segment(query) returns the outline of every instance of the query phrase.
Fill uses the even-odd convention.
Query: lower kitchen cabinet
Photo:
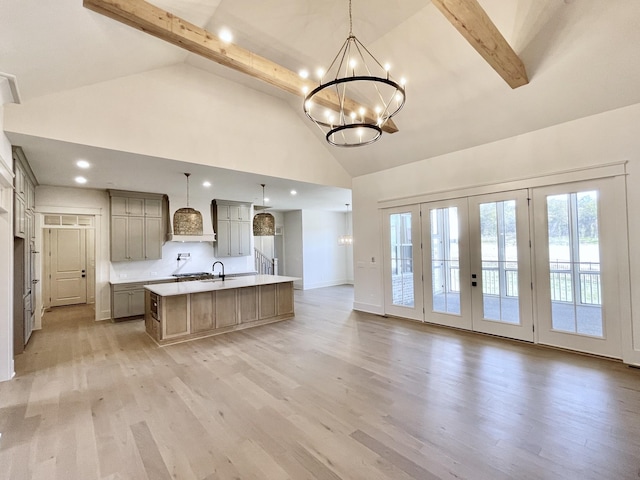
[[[112,319],[116,320],[133,317],[139,317],[143,315],[145,311],[144,298],[144,283],[131,283],[133,284],[112,285]]]
[[[173,283],[175,280],[159,280],[150,282],[141,282],[118,284],[111,284],[111,318],[115,321],[119,321],[144,316],[145,312],[145,285],[163,283]]]

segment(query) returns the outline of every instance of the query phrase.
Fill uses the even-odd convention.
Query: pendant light
[[[345,215],[345,234],[338,237],[338,244],[341,246],[353,245],[353,239],[352,235],[349,234],[348,221],[349,205],[351,204],[345,204],[346,206],[347,211]]]
[[[173,225],[174,235],[188,235],[203,236],[203,221],[201,213],[194,209],[189,207],[189,179],[190,173],[185,173],[187,184],[187,207],[176,210],[173,217]]]
[[[255,215],[253,221],[253,236],[271,236],[275,235],[275,220],[274,216],[269,213],[263,212]],[[264,205],[265,202],[264,199],[265,184],[261,184],[262,188],[263,200],[261,209],[269,208]],[[257,209],[261,207],[255,207]]]

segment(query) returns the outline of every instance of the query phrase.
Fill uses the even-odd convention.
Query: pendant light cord
[[[349,31],[349,35],[350,37],[353,36],[352,29],[352,0],[349,0],[349,24],[350,28]]]
[[[189,207],[189,187],[189,181],[190,173],[185,173],[185,175],[187,179],[187,207]]]

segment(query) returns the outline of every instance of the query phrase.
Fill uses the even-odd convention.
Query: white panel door
[[[470,269],[472,290],[473,330],[486,333],[527,341],[534,341],[533,322],[531,256],[527,190],[520,190],[479,196],[469,198]]]
[[[86,303],[86,256],[85,252],[86,244],[85,236],[86,232],[84,229],[49,229],[50,239],[51,273],[50,286],[51,306],[59,306]]]
[[[594,354],[618,358],[622,358],[619,291],[619,274],[626,266],[618,264],[616,248],[617,238],[622,233],[617,218],[624,215],[624,208],[616,208],[615,179],[611,178],[535,189],[533,194],[534,202],[534,222],[536,253],[537,310],[539,329],[538,339],[541,343]]]
[[[468,235],[468,217],[467,198],[421,204],[422,225],[425,321],[448,326],[470,330],[472,326],[471,307],[471,290]]]
[[[420,211],[420,205],[409,206],[383,210],[384,240],[384,282],[385,314],[423,321],[424,317],[423,303]]]

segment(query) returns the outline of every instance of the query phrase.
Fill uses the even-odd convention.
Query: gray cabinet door
[[[145,238],[144,237],[145,221],[144,217],[128,217],[127,254],[129,260],[145,260],[144,247]]]
[[[251,223],[247,222],[239,222],[238,235],[238,240],[239,246],[238,251],[241,256],[247,256],[251,255],[250,247],[251,245],[251,238],[252,232]]]
[[[129,301],[129,316],[139,316],[144,315],[145,311],[145,304],[144,289],[139,289],[130,292]]]
[[[145,210],[145,199],[141,198],[127,198],[127,214],[131,216],[144,216]]]
[[[128,217],[122,216],[111,216],[111,261],[115,262],[128,260],[127,255],[128,220]]]
[[[144,213],[146,217],[158,217],[158,218],[162,217],[162,201],[159,199],[144,199]]]
[[[127,206],[127,197],[111,197],[111,215],[125,216],[128,215]]]
[[[145,242],[145,259],[149,260],[156,259],[160,259],[162,256],[162,217],[145,217],[145,230],[144,234]]]
[[[232,232],[231,229],[232,222],[226,221],[219,221],[217,227],[218,228],[216,240],[216,257],[225,257],[232,256],[231,245],[232,240],[231,239]]]
[[[113,303],[112,307],[113,311],[113,318],[122,318],[130,316],[130,305],[129,307],[130,291],[122,291],[118,292],[114,291],[113,294]]]

